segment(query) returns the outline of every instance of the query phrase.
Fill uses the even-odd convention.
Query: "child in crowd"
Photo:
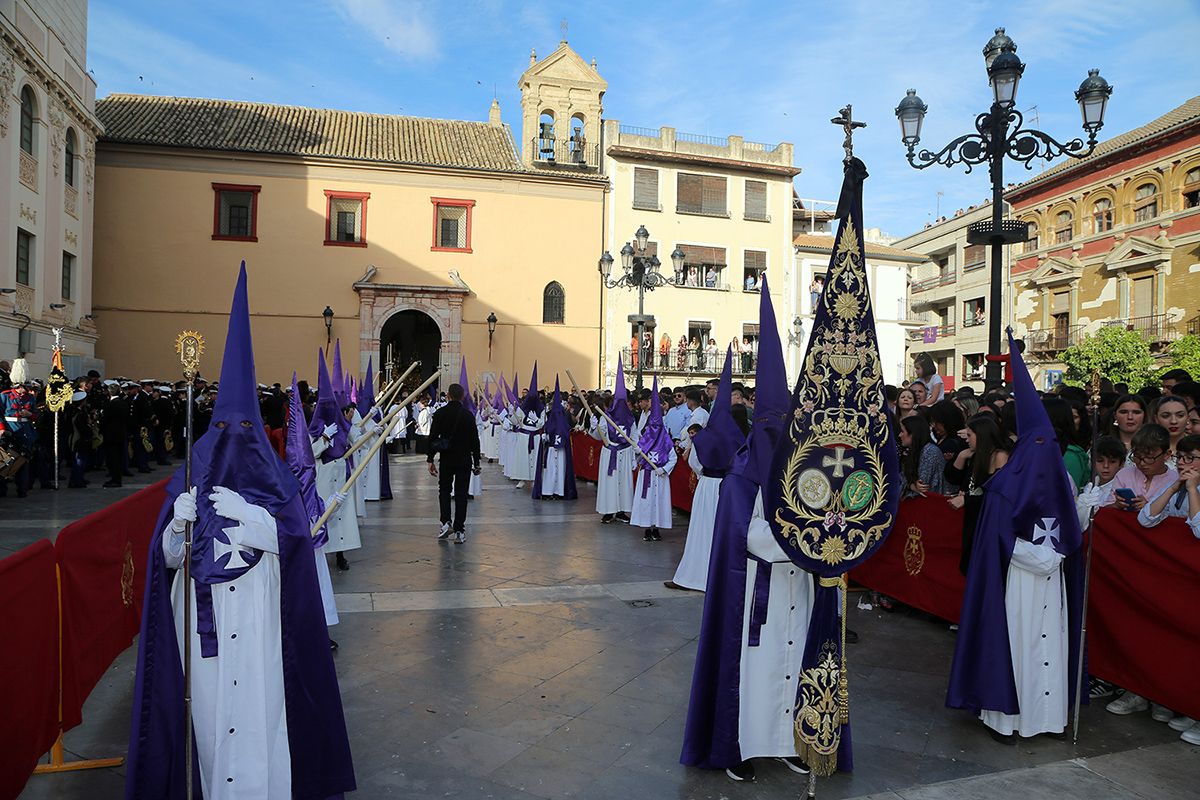
[[[1167,462],[1170,456],[1170,434],[1163,426],[1152,423],[1142,426],[1134,435],[1131,442],[1131,463],[1120,470],[1112,481],[1113,496],[1111,504],[1125,511],[1139,511],[1148,503],[1150,498],[1156,498],[1166,488],[1175,484],[1179,477],[1177,472],[1168,466]],[[1129,489],[1134,495],[1132,499],[1124,499],[1118,491],[1123,489]]]
[[[1200,436],[1187,436],[1178,441],[1176,459],[1181,471],[1168,467],[1167,459],[1170,454],[1170,433],[1160,425],[1147,424],[1134,435],[1132,442],[1132,465],[1121,468],[1113,482],[1114,488],[1128,488],[1136,494],[1131,502],[1115,496],[1115,505],[1119,508],[1139,511],[1138,521],[1147,528],[1156,525],[1168,516],[1185,517],[1196,533],[1196,524],[1200,519],[1200,467],[1197,462],[1200,457]],[[1172,710],[1127,690],[1123,695],[1105,706],[1110,713],[1126,715],[1150,709],[1153,720],[1167,723],[1173,730],[1181,731],[1181,739],[1191,744],[1200,745],[1200,724],[1189,716],[1175,714]]]
[[[1077,499],[1077,508],[1081,527],[1086,531],[1093,509],[1113,504],[1114,480],[1117,474],[1126,464],[1126,452],[1124,444],[1117,437],[1105,435],[1097,438],[1093,447],[1093,458],[1095,466],[1095,476],[1092,482],[1083,489]]]

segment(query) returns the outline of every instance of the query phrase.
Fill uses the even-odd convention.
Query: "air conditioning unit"
[[[18,355],[33,354],[36,350],[36,332],[27,328],[19,330],[18,339]]]

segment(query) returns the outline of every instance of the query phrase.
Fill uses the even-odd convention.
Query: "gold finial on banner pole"
[[[193,527],[189,521],[185,526],[184,537],[183,568],[184,605],[183,616],[185,628],[183,661],[184,673],[185,737],[184,743],[185,791],[187,800],[193,800],[193,745],[191,679],[191,647],[192,591],[190,569]],[[204,338],[198,332],[185,330],[176,339],[175,348],[180,360],[186,382],[186,398],[184,439],[185,451],[185,475],[184,492],[192,491],[192,465],[194,382],[199,373],[200,360],[205,348]]]

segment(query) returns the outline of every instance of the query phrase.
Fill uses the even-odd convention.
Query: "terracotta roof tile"
[[[496,126],[483,122],[433,119],[222,100],[115,94],[96,102],[96,112],[106,128],[101,141],[131,144],[450,167],[511,172],[530,172],[520,162],[509,126]]]
[[[1091,155],[1083,159],[1066,159],[1062,162],[1049,168],[1033,178],[1007,190],[1006,195],[1023,193],[1027,188],[1036,185],[1074,169],[1081,168],[1105,156],[1116,152],[1126,147],[1142,142],[1183,124],[1200,120],[1200,96],[1192,98],[1186,102],[1147,124],[1099,143]]]

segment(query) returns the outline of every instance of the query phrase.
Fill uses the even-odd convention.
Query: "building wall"
[[[94,366],[95,328],[91,320],[94,142],[100,126],[94,115],[95,84],[86,73],[86,2],[82,0],[31,3],[9,0],[0,2],[0,254],[0,287],[16,291],[0,294],[0,361],[25,356],[31,377],[47,377],[54,341],[52,328],[62,328],[64,351],[71,369],[81,370]],[[34,95],[34,146],[31,155],[20,148],[21,94],[28,87]],[[16,283],[16,258],[18,229],[34,235],[29,284]],[[69,298],[62,295],[62,265],[64,251],[75,256]],[[66,143],[69,132],[75,136],[74,187],[66,184]],[[33,333],[32,347],[24,354],[19,346],[22,329]]]
[[[1170,342],[1200,325],[1200,206],[1189,206],[1184,193],[1200,188],[1195,179],[1185,187],[1186,176],[1200,168],[1200,122],[1139,144],[1105,158],[1103,163],[1010,192],[1016,218],[1029,222],[1038,235],[1037,247],[1030,243],[1020,255],[1013,270],[1016,327],[1032,344],[1031,357],[1039,377],[1050,371],[1064,369],[1060,352],[1106,324],[1121,323],[1144,333],[1154,351],[1163,353]],[[1159,212],[1152,219],[1136,220],[1138,186],[1153,184]],[[1096,224],[1097,203],[1111,202],[1113,227],[1108,231]],[[1057,308],[1069,317],[1065,334],[1055,331],[1054,295],[1066,296],[1066,303]],[[1142,286],[1151,290],[1150,315],[1138,315],[1135,295]],[[1059,220],[1064,211],[1070,218],[1069,224]]]
[[[527,371],[537,358],[543,383],[552,385],[554,373],[570,367],[578,377],[595,376],[599,325],[595,254],[600,241],[602,183],[595,181],[367,166],[355,164],[170,151],[102,144],[99,156],[96,314],[102,338],[100,352],[114,373],[170,378],[179,370],[172,343],[181,329],[199,329],[211,342],[201,371],[218,374],[228,306],[239,261],[247,261],[257,368],[264,383],[290,380],[292,370],[315,380],[315,352],[327,342],[322,312],[327,304],[334,310],[333,336],[341,341],[344,361],[364,369],[371,356],[379,366],[378,331],[386,317],[403,308],[432,308],[442,330],[442,365],[457,381],[460,352],[466,355],[473,380],[484,373]],[[257,242],[213,240],[215,183],[259,185]],[[325,245],[326,190],[367,193],[365,247]],[[470,253],[433,251],[433,197],[475,201],[471,213]],[[564,287],[566,298],[565,325],[542,324],[543,290],[552,279]],[[376,268],[362,297],[373,297],[365,319],[354,284]],[[402,287],[402,300],[382,306],[378,296],[394,293],[389,287]],[[489,361],[487,323],[489,312],[498,318]],[[470,290],[462,300],[453,291],[464,284]]]
[[[792,166],[792,145],[785,143],[766,149],[735,136],[709,143],[678,138],[673,128],[660,128],[655,137],[623,130],[617,120],[605,121],[606,170],[611,184],[606,249],[614,256],[613,277],[621,275],[619,251],[641,225],[647,227],[666,275],[673,275],[670,254],[678,244],[725,248],[726,266],[720,289],[667,286],[646,294],[645,311],[656,318],[655,347],[665,332],[671,339],[673,349],[687,331],[689,320],[710,322],[712,334],[722,354],[735,336],[742,338],[744,324],[759,324],[759,292],[744,290],[743,277],[745,250],[765,251],[767,273],[779,330],[785,341],[795,315],[794,256],[791,244],[792,176],[735,168],[722,161],[752,161],[786,169]],[[605,291],[604,383],[613,381],[620,352],[630,347],[631,326],[626,317],[637,312],[637,292],[626,287]],[[677,175],[683,173],[725,176],[728,217],[684,213],[677,210]],[[655,169],[658,173],[658,210],[634,207],[634,168]],[[748,179],[767,183],[767,222],[745,218],[745,184]],[[687,166],[668,159],[649,161],[613,154],[612,146],[662,151],[665,156],[682,153],[702,159]],[[685,382],[683,376],[673,376],[668,382]],[[688,378],[686,382],[702,383],[704,378]],[[601,252],[593,253],[594,265]]]

